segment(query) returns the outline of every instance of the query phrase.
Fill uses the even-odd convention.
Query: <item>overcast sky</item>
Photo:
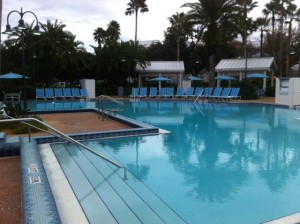
[[[76,40],[84,42],[86,49],[90,50],[89,45],[97,45],[93,39],[93,31],[99,27],[106,29],[109,22],[115,20],[120,24],[121,30],[121,38],[123,41],[134,40],[135,24],[135,15],[125,16],[125,9],[129,0],[3,0],[3,6],[2,29],[4,32],[8,13],[13,10],[20,11],[22,6],[24,11],[31,11],[36,14],[40,22],[45,23],[49,18],[53,24],[56,19],[66,25],[66,29],[76,35]],[[168,18],[177,12],[185,11],[188,9],[180,7],[185,3],[190,2],[194,2],[194,0],[145,0],[150,12],[139,14],[138,21],[138,41],[155,40],[164,40],[164,32],[169,25]],[[17,13],[12,13],[9,18],[9,22],[12,27],[17,25],[20,17]],[[260,16],[262,6],[270,0],[259,0],[260,8],[256,8],[252,15],[255,16]],[[24,19],[25,23],[31,23],[35,18],[29,14],[25,14]]]

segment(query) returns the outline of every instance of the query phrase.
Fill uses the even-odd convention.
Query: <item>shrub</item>
[[[6,123],[0,124],[0,131],[9,131],[15,134],[23,134],[28,133],[28,126],[19,122],[9,122],[11,123]],[[22,108],[20,103],[6,103],[6,108],[5,110],[8,116],[15,118],[22,118],[27,117],[25,113],[26,111]],[[41,128],[44,127],[40,124],[36,122],[27,122],[37,127]],[[31,132],[37,132],[40,131],[34,128],[31,128]],[[37,116],[31,116],[40,120],[41,120],[41,118]]]

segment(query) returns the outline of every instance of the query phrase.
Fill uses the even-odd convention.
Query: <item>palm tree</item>
[[[77,57],[79,52],[85,52],[85,49],[83,47],[83,43],[75,40],[77,37],[70,32],[64,30],[66,25],[56,20],[53,25],[49,19],[46,24],[42,24],[41,27],[44,31],[43,35],[39,37],[37,53],[44,56],[40,58],[40,63],[44,63],[44,77],[42,77],[44,81],[49,82],[56,78],[75,79],[74,75],[78,75],[71,72],[77,69],[79,70],[82,65],[81,58]]]
[[[183,12],[181,13],[175,12],[177,13],[168,18],[171,25],[172,26],[167,28],[167,32],[174,35],[176,39],[177,49],[177,61],[179,61],[180,57],[180,42],[181,40],[186,41],[188,38],[192,33],[192,26],[188,19],[188,17]]]
[[[271,0],[269,3],[265,4],[265,8],[266,7],[263,11],[263,13],[266,17],[270,17],[268,16],[271,15],[271,19],[272,35],[272,54],[273,56],[275,53],[275,42],[274,40],[275,34],[276,16],[279,11],[279,8],[280,0]]]
[[[257,1],[253,2],[253,0],[238,0],[237,3],[238,6],[241,14],[241,20],[243,23],[243,32],[242,37],[243,45],[244,57],[246,57],[247,51],[247,43],[248,31],[251,25],[252,21],[253,20],[248,19],[248,13],[252,11],[254,8],[258,6],[258,2]]]
[[[261,33],[260,48],[260,57],[263,57],[263,32],[266,31],[266,28],[269,22],[269,20],[266,16],[264,17],[260,17],[255,20],[255,23]]]
[[[218,51],[218,48],[220,44],[222,35],[221,30],[222,24],[229,23],[234,24],[233,20],[234,21],[236,9],[235,5],[237,0],[199,0],[196,2],[190,3],[186,3],[181,7],[186,7],[191,9],[187,14],[190,18],[190,20],[194,25],[198,25],[197,29],[199,34],[201,34],[202,40],[205,43],[210,55],[210,81],[213,81],[212,77],[214,76],[215,70],[215,57]]]
[[[99,27],[94,31],[93,36],[94,36],[94,40],[98,43],[98,45],[101,49],[102,45],[104,45],[106,37],[106,32],[103,28]]]
[[[146,2],[145,4],[146,0],[130,0],[130,1],[127,5],[128,7],[125,12],[125,15],[130,15],[135,14],[135,42],[137,42],[137,27],[138,21],[137,23],[138,17],[138,12],[140,11],[141,13],[148,12],[149,10],[147,5]]]
[[[102,28],[98,28],[94,31],[93,36],[94,34],[94,40],[99,44],[97,45],[101,48],[104,46],[110,44],[108,43],[117,42],[120,38],[120,34],[121,34],[120,30],[120,26],[118,22],[113,20],[107,25],[107,29],[105,30]]]

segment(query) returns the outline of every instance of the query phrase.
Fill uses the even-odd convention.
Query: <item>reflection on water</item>
[[[299,148],[300,144],[300,111],[277,108],[270,106],[253,106],[213,103],[200,103],[196,106],[189,102],[144,102],[128,103],[122,115],[155,125],[172,132],[168,135],[124,138],[119,140],[100,140],[91,144],[100,144],[127,166],[132,173],[138,177],[177,212],[190,223],[257,223],[294,213],[300,210],[299,196],[300,178],[299,172],[300,164]]]
[[[93,108],[95,107],[95,102],[92,102],[84,100],[65,100],[63,101],[36,101],[28,102],[28,109],[31,111],[47,111],[66,110],[71,110]]]

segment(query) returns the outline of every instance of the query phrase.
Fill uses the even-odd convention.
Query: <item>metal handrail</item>
[[[100,101],[101,99],[102,115],[102,120],[104,120],[105,114],[105,112],[113,112],[114,114],[118,111],[122,111],[123,109],[124,103],[109,96],[105,95],[100,95],[98,98],[98,103],[99,119],[100,117]],[[109,100],[117,104],[119,106],[115,109],[112,109],[104,110],[104,101],[105,99]],[[108,120],[108,117],[107,118]]]
[[[44,131],[55,136],[63,139],[67,141],[75,144],[80,146],[85,149],[97,156],[110,163],[114,165],[119,168],[123,168],[124,170],[124,180],[128,179],[127,178],[127,167],[121,165],[107,158],[101,154],[95,151],[89,147],[72,138],[65,134],[61,132],[47,124],[35,118],[13,118],[7,115],[3,114],[1,115],[4,117],[11,118],[9,119],[0,120],[0,123],[19,122],[42,131]],[[26,121],[34,121],[38,123],[43,125],[52,131],[56,133],[55,134],[43,129],[37,127],[33,125],[27,123]],[[30,140],[30,131],[29,133],[29,142]]]
[[[100,94],[99,99],[105,99],[105,98],[110,100],[118,104],[119,105],[124,106],[124,103],[109,96],[105,95],[101,95]]]
[[[194,102],[194,105],[198,100],[199,98],[205,90],[204,88],[196,98]]]

